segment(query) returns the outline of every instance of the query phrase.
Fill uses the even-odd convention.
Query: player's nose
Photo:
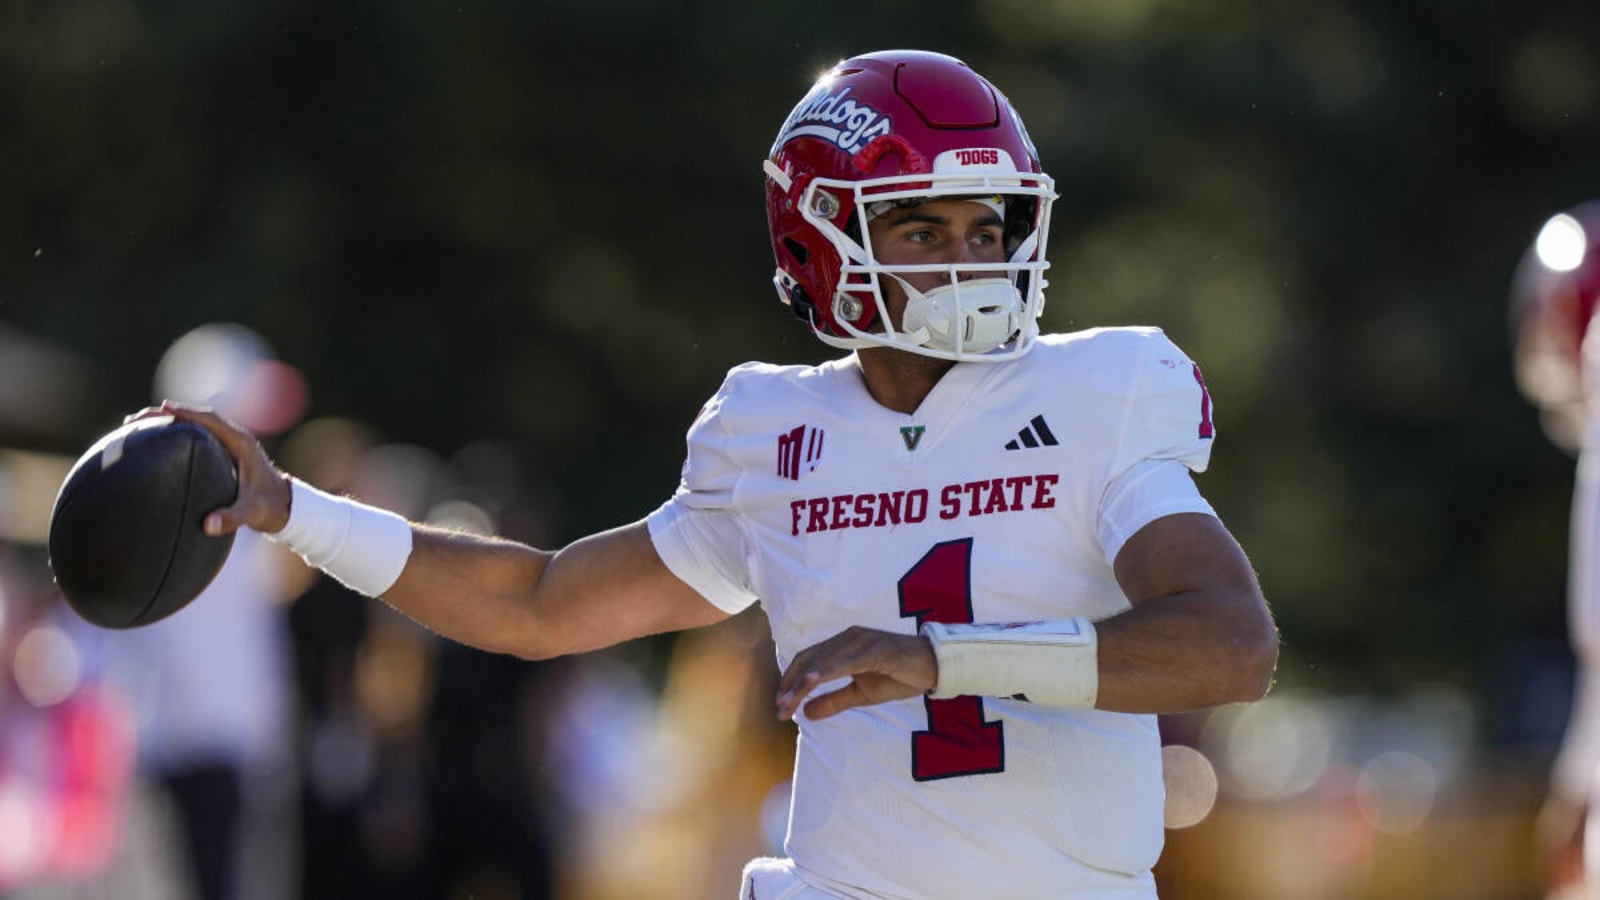
[[[978,238],[969,238],[955,243],[952,252],[954,258],[950,262],[966,266],[981,264],[992,264],[998,267],[992,270],[974,269],[966,269],[958,273],[959,280],[969,280],[977,278],[990,278],[1002,275],[1003,251],[997,241]]]
[[[991,269],[965,268],[955,274],[957,279],[962,281],[987,278],[1001,277],[1004,273],[1000,262],[992,252],[987,252],[980,248],[969,247],[952,262],[966,266],[982,264],[993,264],[997,268]]]

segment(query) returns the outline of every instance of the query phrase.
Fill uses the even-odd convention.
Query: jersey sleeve
[[[1194,484],[1191,474],[1206,470],[1215,436],[1212,402],[1199,367],[1157,329],[1140,332],[1137,352],[1132,355],[1120,431],[1098,510],[1097,531],[1106,560],[1112,563],[1127,539],[1148,523],[1164,516],[1181,513],[1216,514]]]
[[[729,427],[729,401],[736,390],[736,369],[695,419],[686,436],[687,453],[679,486],[673,496],[648,516],[646,522],[653,543],[664,564],[678,577],[718,608],[731,614],[746,608],[757,599],[750,585],[746,532],[737,508],[738,485],[745,471],[735,450],[734,430]]]
[[[1193,472],[1203,472],[1208,464],[1215,433],[1211,398],[1198,365],[1158,330],[1142,334],[1137,357],[1133,361],[1117,452],[1113,464],[1113,478],[1146,459],[1172,459],[1181,462]]]
[[[1100,507],[1097,531],[1105,559],[1112,564],[1129,537],[1145,525],[1163,516],[1184,513],[1216,514],[1194,483],[1190,470],[1175,459],[1149,459],[1138,463],[1109,486]]]

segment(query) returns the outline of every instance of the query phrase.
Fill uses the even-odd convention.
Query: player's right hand
[[[853,626],[796,654],[780,677],[776,702],[779,720],[790,721],[801,709],[810,719],[822,719],[853,708],[917,696],[931,690],[937,682],[937,659],[927,638],[917,635],[906,635],[858,626]],[[821,685],[846,676],[851,680],[842,687],[812,696]]]
[[[212,536],[230,533],[245,525],[263,534],[280,531],[288,523],[291,495],[290,483],[286,475],[277,469],[258,440],[247,431],[209,408],[165,400],[159,406],[146,408],[125,418],[125,422],[157,416],[169,416],[197,424],[211,432],[234,460],[238,475],[238,493],[233,504],[209,513],[204,520],[204,531]]]

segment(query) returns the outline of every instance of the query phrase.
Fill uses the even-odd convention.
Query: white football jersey
[[[1042,337],[1029,355],[1009,363],[957,363],[912,415],[891,411],[871,399],[853,356],[814,367],[748,364],[735,368],[690,429],[682,485],[648,520],[655,546],[672,571],[720,608],[732,613],[759,599],[769,619],[781,668],[798,652],[854,625],[912,634],[924,622],[1009,622],[1111,616],[1130,606],[1114,579],[1111,562],[1129,535],[1164,514],[1211,511],[1187,473],[1205,469],[1213,436],[1210,401],[1197,367],[1156,328],[1116,328]],[[1059,897],[1079,863],[1114,872],[1144,874],[1159,856],[1163,836],[1159,737],[1154,716],[1044,707],[1019,699],[960,697],[947,700],[916,698],[857,709],[817,722],[800,717],[787,852],[805,878],[848,898]]]

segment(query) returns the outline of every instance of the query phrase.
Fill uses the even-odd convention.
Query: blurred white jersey
[[[1212,441],[1210,399],[1195,365],[1156,328],[1118,328],[1042,337],[1031,354],[1013,362],[956,364],[911,416],[891,411],[871,399],[853,356],[815,367],[737,366],[691,428],[682,485],[648,520],[652,539],[670,570],[719,607],[732,613],[759,599],[769,619],[781,668],[799,651],[854,625],[913,634],[922,622],[1003,622],[1110,616],[1128,608],[1110,564],[1126,539],[1150,520],[1179,512],[1212,513],[1188,474],[1205,469]],[[947,700],[911,699],[853,710],[819,722],[801,717],[786,851],[806,881],[851,898],[1061,897],[1089,866],[1152,896],[1148,872],[1163,846],[1163,787],[1155,716],[1036,706],[1023,699],[960,697]]]

